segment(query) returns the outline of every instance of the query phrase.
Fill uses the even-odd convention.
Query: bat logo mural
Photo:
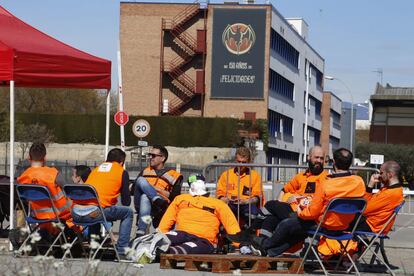
[[[226,27],[222,35],[222,41],[228,51],[233,54],[238,55],[242,55],[248,52],[253,46],[256,40],[256,36],[254,31],[251,25],[247,25],[242,23],[235,23],[231,25],[230,24]]]

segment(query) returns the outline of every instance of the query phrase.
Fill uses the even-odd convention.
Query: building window
[[[330,136],[329,141],[329,142],[332,147],[332,149],[336,149],[339,148],[340,143],[340,139]]]
[[[286,136],[293,136],[293,119],[276,112],[271,110],[268,110],[268,127],[269,135],[272,137],[278,137],[283,135]]]
[[[270,68],[269,89],[272,91],[288,99],[293,101],[294,97],[294,84],[288,80],[271,69]]]
[[[316,98],[311,95],[309,95],[309,97],[311,104],[315,106],[315,117],[319,119],[320,121],[321,117],[321,114],[322,102],[320,101]]]
[[[277,53],[285,60],[296,68],[298,68],[299,56],[299,52],[288,42],[278,33],[273,29],[271,29],[271,40],[270,44],[272,49]]]
[[[341,118],[341,115],[338,113],[332,110],[331,109],[330,113],[332,120],[332,124],[333,128],[338,129],[336,130],[341,130],[340,122]]]

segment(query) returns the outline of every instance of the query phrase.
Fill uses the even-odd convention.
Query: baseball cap
[[[190,189],[189,191],[190,195],[195,196],[201,196],[207,194],[205,183],[205,179],[203,175],[198,174],[196,175],[192,175],[188,178],[188,182],[190,185]]]

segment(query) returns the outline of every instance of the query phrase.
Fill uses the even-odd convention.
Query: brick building
[[[388,84],[384,87],[377,83],[375,94],[371,95],[370,99],[373,111],[370,130],[370,142],[390,144],[414,144],[414,140],[412,138],[414,134],[414,87],[393,87]]]
[[[302,160],[310,146],[321,143],[323,86],[324,60],[307,42],[308,26],[302,18],[284,19],[273,5],[212,4],[154,3],[122,2],[120,7],[120,36],[124,101],[124,110],[131,115],[161,116],[165,115],[182,116],[225,117],[268,120],[269,138],[267,157],[268,163],[295,163]]]

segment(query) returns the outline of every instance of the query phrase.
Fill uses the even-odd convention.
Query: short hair
[[[117,163],[125,162],[126,156],[125,152],[118,148],[111,149],[108,153],[106,162],[119,162]]]
[[[393,172],[398,178],[401,169],[399,164],[395,161],[394,160],[390,160],[383,163],[383,169],[387,172]]]
[[[165,157],[164,161],[163,162],[164,164],[167,160],[168,158],[169,153],[168,155],[168,150],[166,149],[167,148],[161,145],[155,145],[151,147],[154,149],[158,149],[159,150],[161,155]]]
[[[245,147],[238,147],[236,151],[236,155],[238,155],[244,158],[247,158],[247,160],[250,164],[251,160],[251,152],[249,148]]]
[[[88,177],[91,172],[91,168],[85,165],[76,165],[75,167],[74,165],[75,174],[81,178],[83,182],[87,182],[86,181]]]
[[[335,163],[335,167],[341,170],[348,170],[352,164],[353,160],[353,155],[351,151],[345,148],[340,148],[336,150],[335,150],[333,154],[333,158]]]
[[[36,142],[32,144],[29,150],[29,154],[30,160],[35,161],[43,161],[45,160],[46,152],[46,148],[44,144]]]
[[[309,157],[311,155],[313,151],[317,148],[320,148],[322,151],[323,153],[323,149],[322,146],[318,144],[319,145],[315,145],[309,149]]]

